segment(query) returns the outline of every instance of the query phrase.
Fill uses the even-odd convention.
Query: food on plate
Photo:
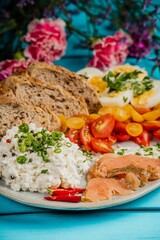
[[[100,104],[98,96],[94,88],[89,85],[85,78],[62,67],[57,65],[52,65],[42,62],[37,62],[32,64],[28,67],[27,71],[29,74],[31,76],[44,82],[47,82],[51,84],[53,83],[57,85],[60,85],[65,89],[71,93],[76,96],[79,96],[84,98],[87,104],[89,112],[92,113],[96,112],[100,108],[101,104]]]
[[[138,79],[140,79],[140,80],[147,76],[148,76],[148,74],[146,70],[135,65],[131,65],[127,63],[128,64],[120,65],[116,66],[109,69],[106,73],[109,73],[107,72],[111,71],[115,74],[119,74],[128,73],[128,74],[133,73],[136,69],[136,71],[140,71],[141,73],[138,74]]]
[[[14,126],[18,126],[25,121],[27,123],[29,123],[34,122],[38,127],[42,127],[41,126],[46,128],[50,131],[61,128],[60,127],[60,122],[58,117],[52,112],[52,113],[48,110],[46,106],[45,105],[45,110],[39,107],[18,102],[18,101],[7,98],[8,99],[2,98],[0,98],[0,139],[6,132],[6,131]]]
[[[157,106],[159,103],[160,105],[160,98],[159,94],[160,90],[160,83],[158,81],[154,81],[152,84],[152,88],[147,90],[146,88],[147,91],[143,92],[142,93],[137,95],[131,99],[131,102],[132,106],[136,107],[137,108],[151,108]],[[145,84],[145,81],[144,82]]]
[[[82,113],[87,114],[88,112],[87,107],[85,101],[81,98],[76,97],[76,98],[68,92],[65,91],[61,86],[52,84],[43,83],[40,81],[36,79],[30,77],[26,78],[25,73],[21,73],[21,74],[7,78],[4,82],[4,84],[12,89],[13,93],[18,100],[22,102],[24,102],[28,104],[33,104],[38,106],[45,105],[49,106],[51,109],[55,114],[59,114],[63,113],[67,117],[71,116],[75,114]]]
[[[77,74],[79,74],[81,76],[85,77],[90,85],[94,87],[93,88],[97,91],[98,94],[104,93],[102,92],[106,91],[107,86],[106,82],[105,82],[101,79],[104,77],[104,73],[100,70],[96,68],[92,67],[88,67],[84,68],[78,71]]]
[[[157,159],[145,157],[142,156],[129,154],[129,155],[120,156],[112,154],[105,154],[99,159],[89,171],[88,176],[88,180],[95,177],[115,177],[120,174],[126,174],[129,172],[133,172],[138,177],[140,181],[140,185],[142,186],[148,183],[148,180],[152,180],[160,178],[160,161],[157,161]]]
[[[46,196],[43,198],[49,201],[55,201],[70,202],[75,203],[83,201],[87,200],[86,199],[86,198],[80,195],[78,195],[76,194],[82,193],[86,190],[85,189],[79,188],[75,188],[61,189],[63,188],[52,189],[52,187],[48,189],[50,194],[49,196]]]
[[[122,196],[131,194],[133,191],[129,189],[125,188],[126,187],[122,185],[120,181],[112,178],[102,178],[98,177],[96,178],[92,178],[87,184],[85,192],[84,191],[83,196],[87,199],[92,202],[103,201],[101,200],[106,200],[110,199],[113,195],[118,195]]]
[[[0,174],[7,185],[17,192],[21,190],[26,191],[47,192],[47,188],[52,186],[54,189],[58,187],[71,188],[79,187],[83,177],[87,172],[91,164],[94,159],[91,155],[81,151],[77,145],[69,141],[69,139],[65,137],[63,133],[59,132],[49,132],[43,128],[37,128],[34,123],[28,124],[24,123],[18,127],[14,127],[6,131],[6,135],[2,139],[0,143]]]
[[[142,115],[140,115],[131,105],[127,105],[122,108],[116,107],[105,107],[101,108],[95,118],[90,115],[85,115],[83,114],[74,116],[70,118],[63,118],[61,129],[64,129],[64,132],[72,142],[77,143],[81,147],[88,151],[92,151],[102,153],[107,153],[113,150],[112,148],[115,143],[128,141],[130,140],[141,146],[149,146],[151,141],[154,138],[159,139],[159,134],[158,130],[160,129],[160,120],[152,121],[145,121],[141,119]],[[149,113],[152,114],[153,110]]]
[[[146,157],[135,155],[130,155],[120,156],[113,154],[106,154],[100,158],[90,169],[88,175],[88,182],[86,188],[86,190],[83,195],[91,201],[97,201],[109,199],[114,195],[127,195],[132,193],[140,187],[142,187],[148,183],[148,181],[158,179],[160,178],[160,163],[157,159],[153,159]]]
[[[100,98],[100,99],[102,106],[117,106],[122,107],[131,102],[131,101],[133,97],[133,90],[127,89],[129,90],[117,92],[111,92],[107,94],[102,95]]]

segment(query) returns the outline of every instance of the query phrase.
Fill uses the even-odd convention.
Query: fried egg
[[[117,106],[122,107],[131,102],[131,100],[133,97],[133,90],[126,90],[122,92],[115,92],[109,93],[105,95],[104,94],[99,98],[102,105],[103,106]]]
[[[151,108],[157,106],[159,103],[160,105],[160,81],[158,81],[154,80],[153,84],[153,88],[151,90],[147,91],[142,94],[132,98],[131,103],[134,107],[139,108]]]

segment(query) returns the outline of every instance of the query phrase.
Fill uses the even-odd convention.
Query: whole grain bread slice
[[[24,122],[28,124],[31,123],[35,123],[37,127],[43,127],[49,130],[49,131],[58,130],[60,129],[60,123],[59,119],[55,114],[51,114],[39,107],[33,105],[29,105],[15,100],[10,98],[1,98],[0,96],[0,138],[4,135],[7,130],[14,126],[18,126]]]
[[[68,70],[63,67],[56,65],[51,65],[47,63],[43,62],[35,62],[30,65],[27,70],[30,75],[31,76],[40,80],[44,82],[53,83],[55,83],[60,85],[73,94],[78,96],[82,96],[85,100],[87,104],[89,112],[94,113],[98,111],[101,106],[98,96],[97,92],[95,90],[87,81],[84,77],[80,76],[77,74]]]
[[[56,115],[63,114],[67,117],[69,117],[73,115],[82,113],[83,114],[88,114],[88,110],[85,102],[83,98],[76,98],[71,94],[67,91],[64,90],[61,86],[54,84],[50,84],[46,82],[42,82],[30,76],[29,77],[24,73],[17,75],[13,75],[11,76],[5,80],[5,85],[11,88],[14,94],[18,100],[26,103],[35,105],[40,106],[44,108],[44,106],[49,106],[50,108]]]

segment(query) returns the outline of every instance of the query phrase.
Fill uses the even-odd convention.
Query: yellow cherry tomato
[[[81,129],[85,124],[85,120],[79,117],[71,117],[67,119],[66,122],[68,128],[79,129]]]
[[[129,135],[134,137],[138,136],[143,132],[143,128],[141,124],[137,123],[128,123],[126,126],[126,130]]]
[[[96,114],[90,114],[89,117],[90,115],[91,119],[96,119],[100,117],[100,115]]]
[[[67,126],[66,121],[67,120],[65,116],[62,114],[58,115],[58,116],[60,120],[61,127],[61,131],[64,132],[67,130]]]
[[[133,108],[131,111],[131,116],[133,120],[133,121],[138,122],[143,122],[144,121],[144,117],[135,110]]]
[[[105,106],[105,107],[100,108],[98,112],[98,116],[99,115],[101,116],[106,114],[109,113],[113,113],[114,107],[109,107]]]
[[[130,106],[127,105],[123,107],[115,107],[113,111],[113,116],[114,114],[115,119],[121,122],[127,121],[131,116],[131,110]]]
[[[147,113],[143,114],[143,118],[148,121],[152,121],[157,120],[160,116],[160,109],[156,110],[154,110]]]
[[[158,104],[158,105],[154,107],[154,110],[160,110],[160,104]]]

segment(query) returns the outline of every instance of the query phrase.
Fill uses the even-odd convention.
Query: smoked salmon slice
[[[96,177],[107,178],[115,177],[120,174],[126,174],[130,172],[134,173],[138,178],[140,181],[140,186],[145,186],[148,182],[148,180],[152,180],[159,179],[160,177],[160,161],[152,158],[140,156],[138,155],[126,155],[120,156],[113,154],[106,154],[101,158],[93,165],[89,171],[87,178],[89,180]]]
[[[114,195],[128,195],[132,193],[139,188],[147,184],[149,180],[154,180],[160,178],[160,161],[155,159],[141,156],[137,155],[125,155],[121,156],[113,154],[105,154],[92,166],[88,173],[87,178],[88,182],[85,191],[83,195],[90,201],[96,202],[98,201],[110,199]]]
[[[125,188],[121,183],[120,180],[118,180],[111,178],[92,178],[88,183],[85,191],[83,194],[86,198],[93,202],[95,202],[103,200],[110,199],[112,195],[128,195],[132,193],[133,193],[133,191]]]

